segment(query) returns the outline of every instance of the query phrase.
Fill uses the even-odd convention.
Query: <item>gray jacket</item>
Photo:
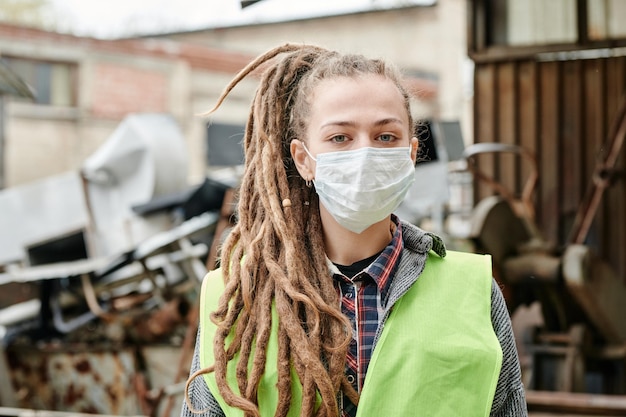
[[[515,341],[507,308],[502,294],[498,285],[494,279],[492,286],[492,302],[491,317],[494,330],[501,345],[503,354],[502,366],[491,411],[490,417],[527,417],[527,411],[524,388],[521,381],[521,373]],[[423,270],[430,250],[432,250],[440,256],[445,256],[445,248],[441,239],[406,222],[402,222],[402,228],[404,247],[399,265],[391,285],[388,302],[388,309],[385,314],[382,324],[379,328],[375,339],[374,346],[381,332],[389,312],[394,303],[416,282]],[[194,378],[189,388],[189,398],[195,410],[204,410],[201,414],[193,414],[184,401],[180,417],[223,417],[224,415],[219,405],[212,395],[202,377]],[[200,369],[199,352],[199,343],[197,342],[192,362],[191,373]]]

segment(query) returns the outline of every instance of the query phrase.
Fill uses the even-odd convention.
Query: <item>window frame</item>
[[[490,34],[491,12],[490,7],[492,0],[468,0],[468,43],[467,47],[470,58],[476,62],[489,62],[507,60],[525,59],[546,53],[576,51],[594,49],[612,49],[626,46],[626,37],[597,40],[590,40],[588,34],[588,15],[587,0],[576,0],[576,26],[577,38],[575,42],[569,43],[561,43],[529,45],[525,46],[494,44],[490,41]]]
[[[11,61],[15,61],[28,63],[34,65],[37,71],[39,65],[49,65],[50,67],[47,78],[47,94],[48,98],[46,101],[40,102],[37,96],[37,90],[36,86],[31,85],[30,80],[22,79],[31,87],[35,94],[35,98],[26,100],[15,99],[18,102],[26,102],[31,105],[42,106],[53,108],[75,108],[79,107],[78,80],[79,68],[78,63],[71,61],[45,59],[22,56],[15,54],[2,54],[0,57],[8,67],[15,71],[14,67],[11,65]],[[54,71],[53,69],[55,65],[65,66],[69,72],[69,81],[70,91],[68,92],[69,104],[65,105],[55,104],[52,99],[52,94],[53,88],[52,84]]]

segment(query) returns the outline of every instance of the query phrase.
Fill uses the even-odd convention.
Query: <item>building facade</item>
[[[207,144],[208,126],[226,127],[243,126],[257,80],[251,79],[240,84],[216,113],[209,118],[200,115],[213,106],[216,98],[233,75],[254,57],[272,47],[286,42],[313,43],[331,48],[383,57],[397,63],[406,73],[418,95],[415,101],[416,118],[435,118],[461,121],[466,140],[471,141],[470,102],[465,83],[467,64],[465,45],[465,2],[461,0],[443,0],[432,6],[416,6],[311,19],[234,27],[226,27],[134,39],[104,40],[71,36],[4,24],[0,24],[0,56],[36,91],[35,101],[5,96],[3,149],[5,158],[2,165],[5,188],[78,168],[83,160],[105,141],[125,116],[138,112],[161,112],[173,115],[180,125],[188,142],[190,158],[188,175],[192,183],[200,181],[209,168]]]
[[[164,113],[172,115],[178,122],[187,139],[190,153],[189,176],[194,180],[202,177],[206,164],[203,151],[206,121],[198,115],[204,104],[196,105],[196,101],[209,102],[204,96],[213,97],[229,78],[252,58],[248,55],[158,39],[101,40],[77,37],[10,25],[0,24],[0,55],[4,62],[33,89],[35,100],[5,96],[4,117],[4,169],[5,185],[9,187],[78,168],[83,160],[96,150],[109,136],[127,115],[135,113]]]

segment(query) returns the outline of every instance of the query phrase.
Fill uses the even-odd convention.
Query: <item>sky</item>
[[[59,30],[77,35],[104,38],[111,38],[153,33],[190,30],[202,28],[241,25],[329,15],[418,4],[425,5],[433,4],[437,0],[264,0],[242,9],[238,0],[50,0],[59,19]]]

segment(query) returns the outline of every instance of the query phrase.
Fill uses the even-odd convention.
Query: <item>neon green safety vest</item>
[[[450,251],[444,259],[430,252],[424,271],[412,287],[394,305],[374,350],[361,394],[357,417],[405,416],[452,417],[489,416],[502,363],[502,350],[491,323],[491,296],[492,274],[491,257]],[[209,272],[202,285],[200,320],[200,365],[205,367],[214,363],[213,343],[216,327],[208,318],[224,288],[220,270]],[[268,346],[266,371],[258,387],[258,402],[262,416],[274,416],[278,399],[277,388],[277,312],[273,309],[272,331]],[[243,412],[226,404],[218,391],[214,373],[204,375],[207,385],[227,416],[242,416]],[[301,397],[301,386],[292,372],[292,400],[289,416],[299,416]],[[228,367],[227,379],[234,392],[238,392],[234,364]]]

